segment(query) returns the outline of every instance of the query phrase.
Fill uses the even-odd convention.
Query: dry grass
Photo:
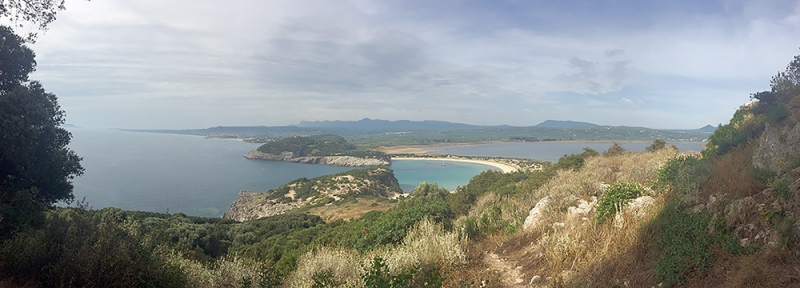
[[[754,182],[750,174],[752,169],[752,156],[757,146],[754,142],[744,147],[736,148],[730,152],[721,156],[716,160],[713,168],[714,172],[705,183],[701,187],[701,192],[700,200],[707,199],[709,195],[714,195],[724,203],[731,200],[751,196],[761,191],[759,184]]]
[[[656,275],[651,253],[653,232],[643,228],[642,224],[651,220],[664,203],[663,196],[656,191],[652,193],[656,200],[644,217],[637,219],[626,213],[616,227],[612,220],[600,225],[593,225],[592,216],[567,218],[567,207],[575,206],[578,199],[587,200],[602,193],[603,185],[621,182],[650,183],[656,179],[658,170],[669,159],[678,155],[674,149],[665,149],[652,153],[631,153],[610,157],[596,157],[588,160],[580,171],[559,171],[548,183],[512,198],[504,198],[491,194],[485,195],[478,200],[468,215],[455,222],[462,225],[466,217],[479,217],[489,212],[512,224],[524,220],[531,208],[542,198],[546,196],[550,199],[550,204],[545,211],[540,225],[527,231],[521,231],[512,236],[497,234],[471,246],[496,254],[499,264],[488,263],[476,264],[470,262],[470,266],[484,268],[511,267],[498,272],[504,285],[528,284],[533,276],[539,276],[540,284],[572,287],[576,286],[605,287],[625,283],[638,287],[654,285]],[[474,282],[491,275],[485,273],[462,274]],[[470,261],[476,261],[479,256],[470,256]],[[484,256],[481,261],[488,262]]]
[[[379,257],[383,258],[391,273],[396,274],[404,270],[421,265],[435,265],[442,271],[448,271],[465,264],[467,257],[464,247],[467,241],[456,232],[446,232],[442,226],[429,219],[420,222],[408,232],[402,243],[392,248],[381,249],[364,254],[347,249],[336,249],[325,247],[321,247],[305,254],[298,260],[296,272],[287,280],[291,287],[310,287],[314,282],[312,278],[315,273],[330,271],[335,281],[350,286],[363,286],[362,280],[360,275],[364,274],[374,258]]]
[[[213,265],[207,265],[195,260],[186,259],[173,251],[172,253],[165,253],[165,257],[170,264],[178,267],[187,274],[187,287],[259,287],[257,284],[262,282],[262,278],[267,276],[262,273],[266,270],[265,263],[260,262],[246,258],[235,257],[230,257],[217,260]]]
[[[309,209],[308,212],[321,217],[324,221],[328,222],[341,219],[343,220],[347,220],[359,218],[368,212],[373,211],[379,211],[384,212],[390,209],[394,205],[383,201],[379,201],[376,199],[368,199],[358,198],[356,204],[349,200],[345,203],[325,205]]]

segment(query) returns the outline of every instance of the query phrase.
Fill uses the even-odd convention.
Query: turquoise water
[[[74,196],[79,200],[83,198],[96,209],[111,206],[129,210],[161,212],[181,212],[191,215],[214,217],[221,216],[235,199],[240,190],[267,191],[300,177],[310,178],[349,170],[354,168],[320,165],[248,160],[241,157],[260,145],[232,140],[210,139],[186,135],[145,133],[100,129],[76,129],[69,129],[73,134],[71,148],[84,158],[82,164],[86,170],[84,175],[74,180]],[[401,186],[406,192],[424,181],[438,183],[451,190],[467,183],[471,177],[492,167],[476,164],[447,162],[445,167],[436,161],[395,161],[392,167]]]

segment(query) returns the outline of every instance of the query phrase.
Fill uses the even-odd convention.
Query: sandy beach
[[[469,163],[486,165],[495,167],[499,169],[505,173],[513,172],[517,170],[517,168],[505,164],[489,161],[480,160],[462,159],[447,158],[437,157],[426,157],[422,158],[412,157],[392,157],[392,160],[414,160],[437,161],[445,161],[464,162]]]

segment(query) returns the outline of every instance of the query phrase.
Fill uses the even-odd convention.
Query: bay
[[[77,200],[84,199],[95,209],[112,206],[128,210],[176,213],[180,212],[190,215],[213,217],[220,217],[236,199],[240,189],[261,192],[276,188],[292,180],[302,177],[311,178],[355,169],[350,167],[247,160],[241,156],[261,145],[234,140],[212,139],[188,135],[134,132],[104,129],[70,128],[74,138],[69,146],[83,158],[84,175],[74,180],[74,195]],[[403,190],[408,191],[423,181],[438,183],[450,190],[466,184],[474,175],[494,167],[475,164],[449,162],[443,167],[439,161],[394,161],[392,167]]]
[[[576,153],[582,153],[584,147],[589,147],[601,153],[605,151],[611,146],[613,142],[597,141],[586,142],[580,141],[548,141],[542,142],[499,143],[472,145],[432,146],[423,148],[432,151],[430,154],[446,155],[447,154],[466,156],[502,157],[513,158],[520,158],[541,160],[554,162],[564,155]],[[681,151],[701,151],[706,143],[700,142],[668,142],[667,145],[674,145]],[[647,142],[617,142],[629,151],[641,152],[652,143]]]

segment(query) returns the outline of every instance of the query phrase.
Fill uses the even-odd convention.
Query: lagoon
[[[584,147],[589,147],[601,153],[605,151],[614,143],[610,141],[549,141],[547,142],[533,142],[499,143],[468,145],[432,146],[422,148],[431,151],[430,154],[440,155],[453,154],[451,155],[519,158],[533,159],[556,162],[562,155],[577,153],[582,153]],[[667,145],[674,145],[681,151],[701,151],[706,143],[700,142],[668,142]],[[642,152],[651,142],[617,142],[629,151]]]
[[[89,205],[97,209],[110,206],[131,210],[174,213],[181,212],[190,215],[213,217],[220,217],[236,199],[240,189],[261,192],[276,188],[292,180],[302,177],[311,178],[345,171],[356,168],[321,165],[249,160],[242,158],[245,153],[261,145],[234,140],[212,139],[188,135],[134,132],[106,129],[68,128],[73,135],[70,147],[85,159],[81,162],[86,170],[84,175],[74,180],[74,193],[76,200],[86,199]],[[450,190],[468,183],[469,179],[483,171],[496,168],[483,165],[449,162],[444,166],[439,161],[393,161],[392,167],[403,191],[409,191],[423,181],[435,182]]]

